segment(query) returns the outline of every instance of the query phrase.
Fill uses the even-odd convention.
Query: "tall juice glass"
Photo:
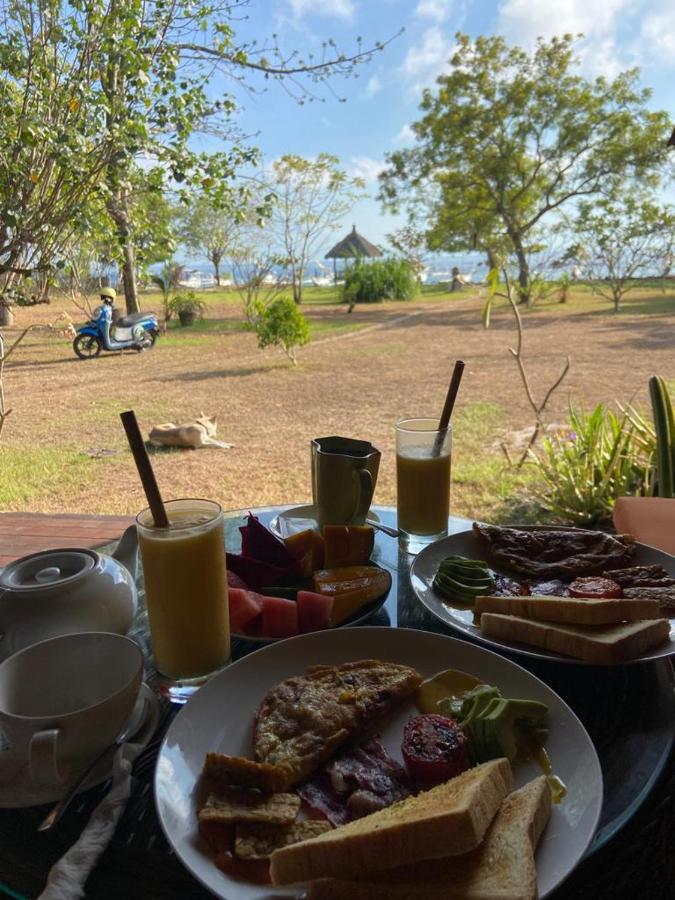
[[[410,552],[417,552],[427,544],[447,535],[449,511],[452,434],[451,425],[439,432],[437,418],[410,418],[399,421],[396,426],[397,515],[401,540]]]
[[[230,657],[230,638],[223,514],[220,505],[213,501],[185,499],[165,502],[169,528],[156,528],[149,508],[143,511],[136,518],[144,577],[146,600],[155,666],[168,680],[167,694],[175,701],[187,699],[194,690],[212,674],[227,663]]]

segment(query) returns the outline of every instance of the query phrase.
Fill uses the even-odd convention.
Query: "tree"
[[[269,188],[274,198],[272,209],[271,225],[290,267],[294,301],[299,304],[302,300],[303,281],[308,263],[317,252],[329,231],[340,227],[338,220],[347,213],[361,196],[365,185],[362,179],[349,177],[339,166],[339,160],[330,154],[322,153],[314,160],[294,155],[285,155],[273,163]]]
[[[224,211],[213,207],[207,198],[199,197],[183,212],[181,219],[181,238],[188,248],[205,256],[213,266],[216,283],[219,287],[221,283],[220,264],[231,249],[237,232],[238,219],[231,211]]]
[[[580,204],[576,216],[569,224],[576,243],[571,250],[592,279],[594,291],[613,302],[614,311],[618,313],[623,296],[639,285],[638,277],[650,274],[659,277],[672,252],[675,229],[675,209],[661,205],[634,187],[616,196],[604,197]]]
[[[410,265],[416,277],[420,278],[424,271],[428,254],[427,239],[423,229],[416,223],[410,223],[403,226],[396,231],[387,235],[387,239],[390,244]]]
[[[282,80],[289,93],[300,102],[313,99],[314,85],[334,76],[350,76],[355,66],[370,59],[382,42],[365,49],[359,40],[352,53],[344,53],[328,40],[320,58],[282,51],[274,37],[259,44],[237,41],[234,26],[247,0],[135,0],[0,0],[0,96],[4,113],[0,120],[0,271],[22,275],[35,265],[50,266],[64,241],[78,229],[85,233],[91,202],[102,201],[112,219],[122,259],[124,289],[129,312],[139,308],[136,281],[137,230],[133,202],[135,174],[141,159],[155,185],[174,187],[184,199],[196,190],[207,192],[216,207],[235,208],[245,187],[233,180],[240,169],[257,162],[257,153],[231,123],[238,104],[227,92],[214,99],[209,92],[210,79],[217,70],[243,88],[256,89],[256,81]],[[190,140],[200,130],[222,137],[224,149],[216,153],[196,152]]]
[[[424,90],[421,106],[424,116],[412,126],[418,145],[388,155],[388,166],[382,174],[380,198],[394,212],[404,207],[427,215],[429,247],[442,250],[481,249],[490,255],[504,245],[518,265],[517,291],[521,302],[531,298],[530,271],[526,248],[529,233],[571,200],[581,200],[613,189],[629,176],[654,183],[666,152],[666,135],[670,128],[666,113],[647,109],[650,91],[639,86],[639,71],[633,68],[611,80],[601,77],[591,81],[575,73],[574,39],[569,35],[539,41],[533,53],[506,44],[502,37],[480,37],[473,41],[465,35],[457,34],[457,49],[450,61],[450,72],[437,78],[437,91]]]
[[[254,324],[259,346],[262,350],[269,346],[280,346],[295,367],[297,364],[295,353],[296,347],[306,345],[310,340],[310,336],[307,321],[293,300],[287,297],[279,297],[262,309]]]

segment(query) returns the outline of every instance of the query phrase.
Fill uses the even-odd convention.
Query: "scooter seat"
[[[133,313],[116,319],[114,324],[118,327],[132,327],[132,326],[145,321],[149,321],[155,318],[154,314],[150,313]]]

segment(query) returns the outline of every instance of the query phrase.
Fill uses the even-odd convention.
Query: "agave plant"
[[[649,382],[649,387],[656,437],[656,462],[657,478],[656,491],[659,497],[675,498],[675,419],[668,389],[663,379],[658,376],[653,376]]]
[[[653,485],[653,462],[656,444],[654,429],[640,413],[630,406],[616,413],[600,404],[588,415],[569,407],[569,429],[543,439],[541,451],[531,454],[542,477],[544,487],[538,493],[537,499],[558,519],[581,525],[602,523],[611,519],[614,503],[619,496],[639,496],[651,493]]]

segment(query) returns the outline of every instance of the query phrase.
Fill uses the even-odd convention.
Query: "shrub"
[[[167,309],[169,316],[173,315],[177,315],[182,325],[190,325],[197,319],[202,319],[206,309],[206,304],[199,300],[194,292],[191,291],[186,293],[178,293],[167,303]]]
[[[352,306],[357,303],[381,302],[385,300],[408,300],[416,296],[419,283],[412,266],[407,260],[392,258],[387,259],[367,261],[356,259],[353,264],[346,267],[344,273],[343,299]]]
[[[651,493],[653,485],[653,461],[655,449],[654,428],[642,415],[630,407],[617,414],[600,404],[589,414],[579,413],[569,406],[569,429],[544,440],[539,454],[532,454],[545,485],[536,498],[558,519],[580,525],[610,521],[616,497],[628,495],[639,496]]]
[[[294,301],[287,297],[282,297],[261,308],[253,324],[254,329],[257,335],[259,348],[263,349],[269,346],[280,346],[292,362],[296,366],[295,348],[306,344],[310,341],[309,328],[306,320]]]

